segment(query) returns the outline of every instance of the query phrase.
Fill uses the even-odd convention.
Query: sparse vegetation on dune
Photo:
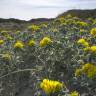
[[[61,16],[54,19],[37,23],[28,22],[22,21],[24,22],[19,24],[16,22],[1,22],[0,25],[0,96],[95,96],[96,94],[96,19],[94,18],[89,18],[83,19],[69,14],[65,16]]]

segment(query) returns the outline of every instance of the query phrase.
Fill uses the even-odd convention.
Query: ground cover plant
[[[13,27],[11,23],[7,23],[10,25],[6,27],[6,24],[1,26],[0,29],[0,96],[96,96],[96,19],[89,18],[83,19],[74,16],[74,17],[69,14],[69,15],[62,17],[63,16],[50,20],[52,21],[43,22],[35,23],[37,24],[30,23],[24,24],[26,23],[19,25],[17,22]]]

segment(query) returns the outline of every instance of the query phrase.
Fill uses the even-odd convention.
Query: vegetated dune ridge
[[[49,19],[43,18],[37,19],[33,19],[28,21],[24,20],[20,20],[12,18],[8,19],[0,19],[0,96],[47,96],[46,93],[49,92],[51,96],[63,96],[66,94],[70,96],[83,96],[95,96],[96,92],[96,58],[96,45],[95,47],[96,39],[95,41],[96,35],[96,9],[92,10],[70,10],[64,13],[59,15],[55,18]],[[54,89],[54,93],[52,90],[53,86],[47,84],[46,88],[40,88],[40,83],[41,83],[43,79],[54,80],[58,81],[63,82],[65,87],[61,89],[63,90],[57,89],[61,92],[55,92],[55,86]],[[49,90],[45,89],[49,88]],[[74,94],[76,95],[71,95]]]

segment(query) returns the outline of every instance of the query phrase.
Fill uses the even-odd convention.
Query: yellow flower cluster
[[[78,43],[85,43],[85,39],[82,38],[78,40]]]
[[[1,39],[0,41],[0,45],[4,43],[4,40]]]
[[[91,52],[96,53],[96,46],[94,45],[95,46],[91,46],[90,49]]]
[[[92,64],[88,63],[82,66],[82,71],[89,77],[94,77],[96,74],[96,66]]]
[[[89,51],[93,53],[96,53],[96,46],[94,45],[89,47],[84,48],[84,51]]]
[[[86,64],[84,64],[81,69],[76,69],[75,74],[75,76],[80,76],[82,74],[80,73],[85,73],[87,76],[91,78],[95,76],[96,74],[96,66],[92,64],[88,63]]]
[[[69,96],[80,96],[78,92],[76,91],[72,91],[74,92],[71,92]]]
[[[28,43],[28,44],[30,47],[35,45],[35,41],[34,40],[30,40]]]
[[[44,37],[40,42],[40,46],[43,47],[51,43],[52,42],[50,38],[48,37]]]
[[[58,91],[63,87],[63,84],[57,81],[50,80],[48,79],[44,79],[40,84],[40,86],[44,91],[46,94],[50,94]]]
[[[88,47],[89,45],[89,43],[84,39],[82,38],[78,40],[77,43],[83,45],[84,47]]]
[[[96,37],[96,28],[92,28],[90,34],[95,37]]]
[[[23,42],[22,41],[18,41],[14,44],[14,48],[18,48],[22,49],[24,46]]]
[[[36,31],[40,29],[39,26],[33,24],[33,25],[28,26],[28,29],[32,31]]]

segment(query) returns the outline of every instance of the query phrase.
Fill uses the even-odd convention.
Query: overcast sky
[[[74,9],[92,9],[96,8],[96,0],[0,0],[0,18],[15,18],[28,20],[34,18],[52,18],[63,12],[67,11],[65,10]]]

